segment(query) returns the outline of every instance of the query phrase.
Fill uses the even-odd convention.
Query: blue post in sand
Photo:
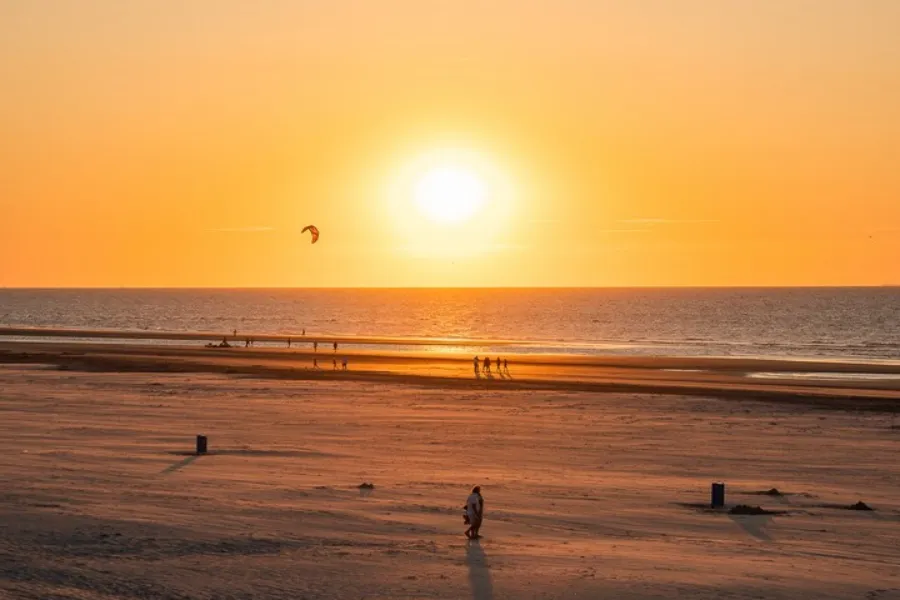
[[[711,496],[711,508],[721,508],[725,506],[725,483],[712,483]]]

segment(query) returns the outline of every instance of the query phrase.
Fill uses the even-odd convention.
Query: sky
[[[176,1],[172,0],[0,0],[0,287],[565,286],[900,285],[900,3],[895,0],[453,0]],[[430,202],[458,202],[474,208],[465,219],[448,221],[422,208]],[[322,236],[314,246],[301,228],[316,224]]]

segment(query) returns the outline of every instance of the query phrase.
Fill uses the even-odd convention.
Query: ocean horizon
[[[506,350],[533,353],[705,356],[751,356],[885,361],[900,359],[900,288],[892,286],[870,287],[713,287],[535,288],[0,288],[0,326],[181,332],[207,332],[299,335],[304,331],[318,335],[365,336],[504,340],[522,343]]]

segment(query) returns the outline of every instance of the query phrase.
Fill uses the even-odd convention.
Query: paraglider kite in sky
[[[305,233],[306,231],[310,231],[311,235],[311,243],[316,243],[319,237],[319,231],[317,227],[313,225],[308,225],[302,229],[301,233]]]

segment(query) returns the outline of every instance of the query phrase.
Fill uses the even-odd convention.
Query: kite
[[[319,237],[319,231],[317,227],[313,225],[308,225],[302,229],[301,233],[305,233],[306,231],[310,231],[311,235],[311,243],[315,244]]]

